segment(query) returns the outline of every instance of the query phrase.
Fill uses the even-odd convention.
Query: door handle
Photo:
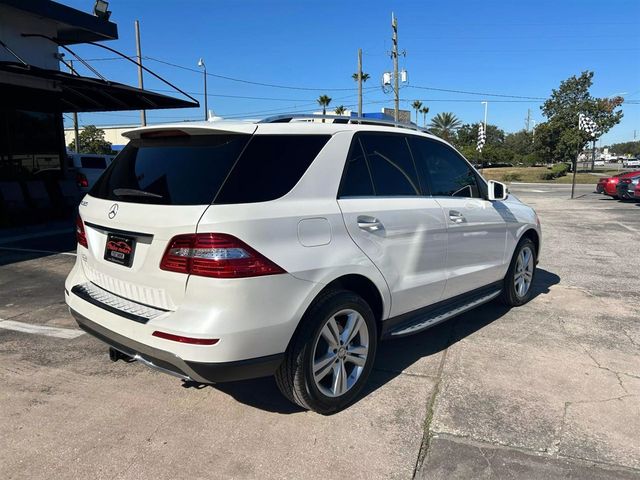
[[[456,224],[466,223],[466,219],[463,214],[462,215],[459,211],[451,210],[450,209],[449,214],[450,221]]]
[[[377,218],[368,216],[358,216],[357,219],[358,227],[363,230],[370,232],[374,232],[379,231],[384,229],[383,225]]]

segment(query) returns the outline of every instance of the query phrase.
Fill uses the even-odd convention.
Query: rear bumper
[[[71,308],[70,311],[81,329],[122,353],[142,361],[145,365],[186,380],[191,380],[202,383],[218,383],[256,378],[273,375],[283,361],[285,353],[231,362],[209,363],[186,361],[173,353],[146,345],[116,333],[90,320]]]

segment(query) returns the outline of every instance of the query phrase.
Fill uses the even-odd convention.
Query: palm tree
[[[317,103],[321,106],[322,106],[323,115],[326,115],[326,107],[330,104],[332,100],[329,96],[325,95],[322,95],[317,99]],[[325,123],[325,119],[323,117],[322,122]]]
[[[446,140],[449,140],[454,132],[461,126],[461,122],[452,112],[446,112],[442,113],[439,113],[430,121],[429,130],[436,135]]]
[[[420,113],[424,114],[423,115],[423,127],[427,128],[426,127],[426,117],[429,112],[429,107],[425,106],[420,109]]]
[[[340,106],[336,107],[334,111],[336,115],[344,115],[346,110],[346,107],[343,105],[338,105]]]
[[[416,114],[416,125],[418,125],[418,113],[422,106],[422,102],[418,100],[415,100],[412,104],[412,108],[415,110]]]
[[[368,73],[362,72],[362,82],[365,83],[370,77],[370,75]],[[353,80],[357,82],[358,80],[358,74],[357,72],[352,75]]]

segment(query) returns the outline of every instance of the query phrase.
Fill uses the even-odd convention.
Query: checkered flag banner
[[[595,137],[597,132],[598,126],[591,118],[581,113],[579,116],[579,130],[583,130],[588,133],[593,137]]]
[[[485,144],[486,140],[486,132],[485,132],[483,123],[479,123],[478,131],[477,146],[477,152],[481,152]]]

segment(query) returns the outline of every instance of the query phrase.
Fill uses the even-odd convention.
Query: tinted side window
[[[82,168],[86,168],[103,169],[107,167],[106,159],[103,157],[81,157],[81,162]]]
[[[218,204],[229,204],[262,202],[276,199],[281,197],[290,191],[300,179],[329,139],[330,135],[254,135],[231,171],[214,202]]]
[[[475,173],[468,163],[450,147],[439,142],[412,136],[409,141],[421,179],[428,180],[430,186],[431,194],[435,196],[452,196],[480,198]]]
[[[373,181],[376,195],[381,196],[415,196],[420,195],[420,188],[414,163],[404,136],[388,134],[364,134],[359,136],[363,146]]]
[[[344,175],[339,194],[340,198],[346,197],[373,196],[375,195],[369,169],[359,140],[356,136],[353,141],[349,155],[346,162]]]

